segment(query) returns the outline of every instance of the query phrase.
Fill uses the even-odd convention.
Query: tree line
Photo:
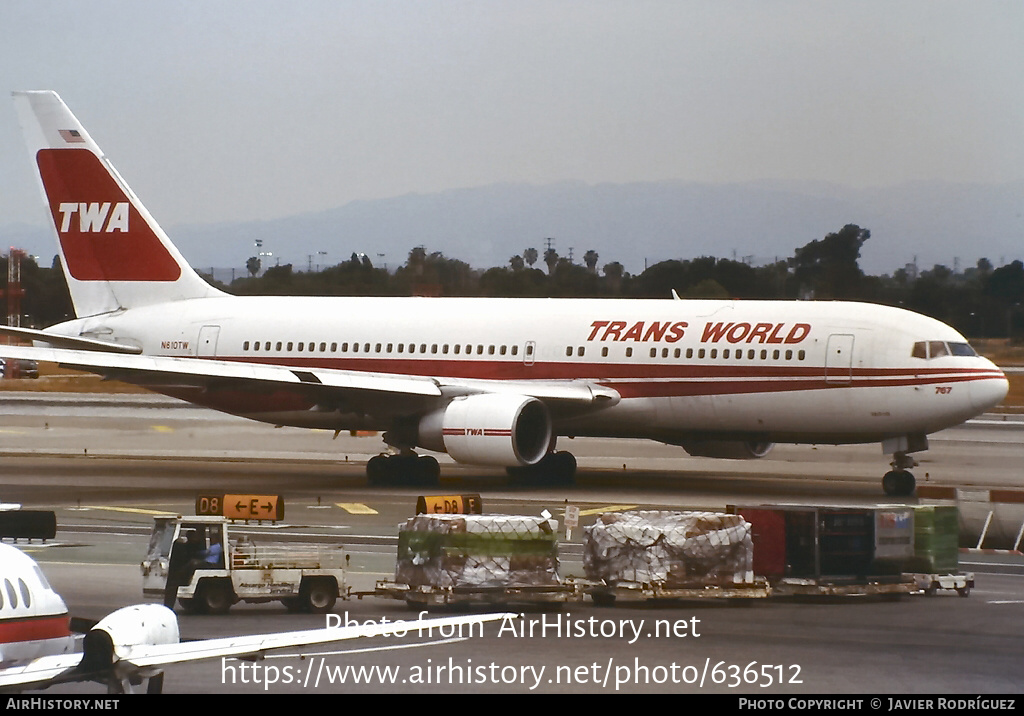
[[[860,252],[871,232],[853,224],[796,249],[793,256],[757,268],[741,261],[710,256],[659,262],[632,276],[618,261],[600,265],[598,252],[585,252],[582,266],[551,249],[527,248],[510,258],[507,265],[480,270],[422,246],[411,249],[405,264],[392,272],[374,266],[365,254],[352,254],[350,259],[319,271],[296,271],[291,264],[271,266],[261,274],[258,257],[247,261],[249,275],[218,286],[237,295],[302,295],[556,297],[596,297],[668,298],[673,290],[682,298],[858,300],[904,307],[946,322],[971,338],[1007,337],[1024,341],[1024,265],[1019,259],[996,269],[986,258],[958,274],[941,264],[917,274],[904,268],[882,276],[866,275],[859,266]],[[30,259],[22,261],[22,325],[45,326],[72,317],[73,310],[57,257],[47,269]],[[1,259],[0,269],[6,277],[6,258]],[[547,270],[535,267],[541,261]]]

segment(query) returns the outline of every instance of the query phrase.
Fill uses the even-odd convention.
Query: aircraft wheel
[[[234,596],[229,582],[218,580],[204,580],[200,585],[198,600],[206,614],[227,614],[234,601]]]
[[[418,484],[428,487],[435,487],[439,485],[440,477],[440,467],[438,462],[433,456],[420,456],[415,463]]]
[[[896,471],[889,471],[883,476],[882,485],[884,493],[889,496],[898,496],[900,493],[900,473]]]
[[[916,481],[912,473],[908,471],[902,471],[900,481],[900,495],[908,497],[913,495],[916,487]]]
[[[390,466],[388,462],[389,458],[384,455],[378,455],[371,458],[366,465],[366,471],[369,485],[376,486],[387,484],[389,481]]]
[[[554,466],[556,475],[555,480],[559,485],[571,485],[575,480],[575,468],[577,468],[577,462],[575,462],[575,456],[570,453],[555,453],[556,462]]]
[[[575,458],[571,453],[562,451],[553,453],[546,457],[544,461],[548,461],[547,470],[548,480],[551,484],[560,485],[572,485],[575,481],[575,475],[577,467],[577,462]]]
[[[161,671],[148,678],[146,694],[161,694],[164,681],[164,672]]]
[[[902,497],[907,497],[912,495],[916,487],[916,482],[913,474],[908,471],[902,470],[893,470],[886,473],[883,477],[882,483],[885,494],[889,496]]]
[[[337,587],[333,580],[325,579],[313,579],[305,581],[300,591],[300,599],[306,611],[319,614],[328,612],[334,607],[337,597]]]

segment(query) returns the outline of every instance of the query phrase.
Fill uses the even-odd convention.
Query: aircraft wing
[[[95,350],[81,350],[20,346],[0,346],[0,356],[9,358],[53,362],[135,384],[155,388],[160,386],[205,388],[234,384],[256,389],[289,388],[325,402],[359,393],[365,402],[379,396],[414,398],[425,404],[434,400],[477,393],[511,393],[533,397],[546,402],[577,407],[605,407],[617,403],[620,397],[616,391],[586,380],[560,381],[503,381],[417,376],[305,367],[199,358],[124,354]]]
[[[81,661],[83,655],[79,653],[43,656],[24,663],[0,669],[0,692],[25,688],[41,688],[47,685],[65,682],[71,680],[63,677],[73,672]]]
[[[120,680],[133,673],[151,674],[160,667],[192,661],[225,657],[257,657],[273,650],[311,646],[358,638],[391,635],[399,637],[437,634],[429,631],[519,617],[509,612],[390,622],[267,634],[261,634],[162,644],[139,644],[115,646],[115,659],[106,671],[79,668],[84,662],[82,653],[45,656],[21,664],[0,669],[0,690],[13,690],[27,688],[42,688],[59,683],[83,681],[106,681],[113,675]]]
[[[356,638],[388,635],[407,636],[428,635],[432,629],[436,630],[496,620],[518,618],[516,614],[494,613],[479,615],[468,615],[419,620],[392,622],[385,624],[372,624],[258,635],[218,638],[195,642],[150,646],[132,647],[131,652],[120,659],[140,668],[159,666],[201,659],[226,657],[257,656],[272,650],[310,646]]]

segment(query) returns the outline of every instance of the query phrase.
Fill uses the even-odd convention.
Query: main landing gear
[[[892,470],[884,474],[882,482],[883,490],[886,495],[896,497],[907,497],[913,495],[916,485],[914,475],[906,469],[913,467],[919,464],[913,457],[904,452],[896,452],[891,463]]]
[[[532,465],[506,468],[507,473],[511,477],[549,485],[569,485],[574,484],[577,465],[575,457],[569,452],[560,451],[547,453],[539,462]]]
[[[439,484],[440,468],[437,460],[431,456],[418,456],[410,450],[394,455],[380,454],[367,461],[366,471],[369,484],[374,486],[399,485],[433,487]]]

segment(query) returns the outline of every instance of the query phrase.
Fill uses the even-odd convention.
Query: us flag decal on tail
[[[85,139],[78,130],[72,129],[71,130],[65,129],[58,130],[60,135],[65,142],[70,143],[85,143]]]

